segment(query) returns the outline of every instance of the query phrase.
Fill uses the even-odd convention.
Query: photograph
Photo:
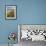
[[[16,19],[16,5],[6,5],[5,8],[5,18],[8,19],[12,19],[10,20],[15,19]]]

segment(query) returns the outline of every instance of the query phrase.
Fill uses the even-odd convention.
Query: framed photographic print
[[[5,8],[5,18],[8,19],[13,20],[11,19],[16,19],[16,5],[6,5]]]

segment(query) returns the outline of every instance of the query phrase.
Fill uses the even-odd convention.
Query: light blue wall
[[[17,33],[18,32],[17,27],[18,24],[46,24],[46,0],[0,0],[0,44],[3,43],[8,43],[8,41],[7,37],[10,31],[11,32],[16,32]],[[16,5],[17,7],[17,19],[15,20],[5,20],[5,5]],[[17,41],[16,40],[16,42],[17,42]]]

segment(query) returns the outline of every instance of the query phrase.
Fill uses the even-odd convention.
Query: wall
[[[8,37],[9,32],[16,32],[17,33],[18,32],[17,27],[18,24],[46,24],[46,0],[0,0],[0,44],[7,44],[8,42],[7,35]],[[17,7],[17,19],[15,20],[5,20],[5,5],[16,5]],[[16,42],[17,42],[17,41],[16,40]]]

